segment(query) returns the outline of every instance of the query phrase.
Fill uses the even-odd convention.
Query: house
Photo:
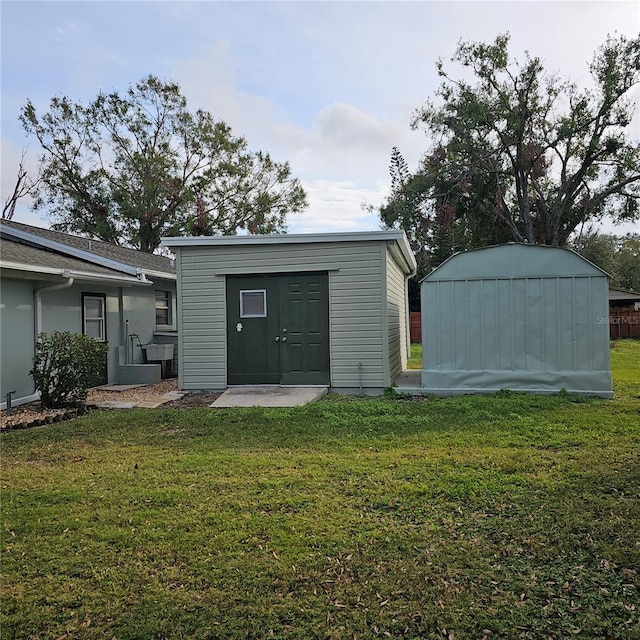
[[[228,385],[269,384],[330,386],[336,392],[378,394],[393,383],[406,364],[409,349],[407,279],[415,273],[416,263],[403,231],[378,231],[374,232],[177,238],[165,238],[162,243],[176,253],[177,276],[177,317],[179,341],[179,385],[182,390],[224,390]]]
[[[562,389],[580,394],[612,397],[612,384],[609,359],[608,294],[608,274],[572,251],[555,247],[511,243],[455,254],[422,279],[421,289],[423,358],[422,385],[425,392],[447,394],[496,391],[503,389],[552,393]]]
[[[144,355],[140,345],[156,342],[177,342],[176,323],[176,280],[175,269],[170,259],[98,241],[2,219],[0,223],[0,399],[5,407],[6,393],[13,392],[13,404],[35,400],[33,381],[29,374],[38,333],[57,330],[84,333],[110,345],[106,364],[105,381],[118,382],[126,378],[122,365],[144,362]],[[144,372],[155,378],[155,366]]]
[[[609,305],[611,310],[618,308],[624,308],[636,311],[640,311],[640,293],[625,289],[609,286]]]

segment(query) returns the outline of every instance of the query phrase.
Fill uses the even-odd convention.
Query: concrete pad
[[[174,391],[166,393],[161,396],[160,396],[165,402],[167,401],[178,400],[185,396],[187,392],[181,392]]]
[[[167,401],[160,398],[150,398],[146,400],[136,403],[136,407],[141,408],[146,408],[153,409],[162,405]]]
[[[404,370],[396,379],[394,385],[397,391],[401,392],[404,389],[415,389],[421,387],[421,378],[422,370]]]
[[[237,387],[231,387],[224,391],[210,406],[215,408],[226,407],[286,407],[301,406],[316,400],[327,393],[328,387],[266,386],[241,386]]]
[[[118,392],[122,392],[133,389],[146,386],[147,385],[141,384],[109,384],[96,387],[95,386],[95,390],[106,391]]]

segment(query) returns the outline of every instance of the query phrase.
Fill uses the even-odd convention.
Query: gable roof
[[[607,273],[572,250],[558,247],[520,243],[508,243],[500,245],[479,248],[454,254],[429,273],[422,281],[476,280],[485,278],[494,279],[505,279],[535,277],[580,276],[593,276],[608,277]]]
[[[172,259],[104,242],[7,220],[0,220],[0,236],[2,240],[2,262],[22,262],[47,268],[82,269],[87,272],[101,273],[100,267],[110,273],[117,273],[135,276],[147,275],[175,280],[175,267]]]

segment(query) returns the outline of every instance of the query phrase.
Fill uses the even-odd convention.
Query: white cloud
[[[395,145],[409,149],[409,160],[417,158],[422,140],[420,135],[411,132],[406,123],[380,120],[372,113],[368,113],[348,103],[324,104],[306,127],[293,125],[274,103],[260,96],[247,93],[239,89],[229,43],[221,39],[203,56],[176,66],[176,76],[192,108],[205,108],[228,122],[236,133],[247,136],[250,148],[266,150],[279,161],[289,161],[294,175],[299,177],[308,193],[309,208],[303,215],[290,217],[289,226],[290,232],[303,232],[339,230],[370,230],[378,227],[377,217],[361,209],[362,202],[378,205],[386,195],[388,168],[391,149]]]
[[[192,109],[203,107],[229,123],[237,134],[245,135],[251,148],[266,150],[278,161],[290,161],[293,173],[301,179],[309,195],[310,207],[304,215],[290,218],[290,231],[376,229],[378,219],[360,208],[362,201],[380,205],[388,190],[388,169],[391,147],[398,146],[412,169],[428,144],[421,133],[408,129],[412,111],[435,92],[438,82],[434,64],[439,57],[450,58],[459,40],[492,40],[500,32],[510,31],[514,56],[521,59],[525,49],[543,58],[547,68],[582,84],[588,77],[587,64],[608,33],[637,34],[640,4],[613,0],[597,2],[359,2],[344,3],[222,2],[23,3],[9,3],[3,19],[3,149],[2,179],[4,193],[20,154],[13,113],[30,96],[38,106],[58,92],[83,100],[100,88],[124,90],[149,72],[179,81]],[[15,150],[5,151],[7,137],[15,141]],[[640,109],[634,121],[640,133]]]
[[[386,194],[386,188],[383,184],[372,187],[360,187],[349,182],[344,182],[321,180],[305,183],[310,204],[309,209],[301,215],[289,217],[288,225],[290,233],[308,233],[374,230],[379,228],[377,217],[362,209],[361,204],[366,203],[378,203]]]

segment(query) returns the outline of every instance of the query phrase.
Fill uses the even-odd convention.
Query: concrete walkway
[[[262,386],[246,386],[230,387],[221,394],[210,406],[215,408],[228,407],[286,407],[301,406],[314,401],[325,395],[328,391],[328,387],[270,386],[260,385]]]

